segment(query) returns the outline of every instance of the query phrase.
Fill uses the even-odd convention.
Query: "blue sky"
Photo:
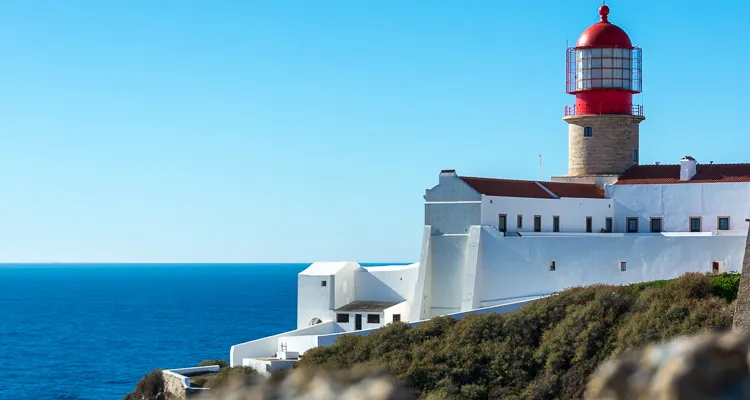
[[[0,262],[304,262],[316,260],[415,261],[419,257],[424,190],[435,185],[441,168],[455,168],[462,175],[533,179],[539,176],[538,154],[544,155],[544,178],[567,173],[567,126],[562,120],[563,107],[574,99],[564,92],[565,46],[597,19],[598,1],[319,1],[78,1],[22,1],[0,4]],[[700,2],[610,0],[610,20],[624,28],[643,51],[644,94],[635,100],[644,105],[646,120],[641,126],[641,163],[675,163],[687,153],[701,162],[750,162],[747,127],[750,52],[748,48],[750,5],[742,1]]]

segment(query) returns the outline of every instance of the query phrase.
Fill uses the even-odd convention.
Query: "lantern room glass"
[[[575,72],[576,90],[603,89],[609,89],[634,90],[633,82],[634,78],[633,57],[631,49],[615,48],[591,48],[575,50]]]

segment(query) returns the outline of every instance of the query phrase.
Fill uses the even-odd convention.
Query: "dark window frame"
[[[553,217],[553,232],[560,232],[560,217],[556,215],[554,216]]]
[[[592,137],[593,135],[593,128],[589,126],[585,126],[587,127],[584,127],[584,137]]]
[[[549,271],[552,272],[556,271],[556,262],[555,260],[551,260],[549,264]]]
[[[592,233],[593,231],[593,217],[591,216],[587,216],[586,219],[586,224],[585,229],[586,227],[586,233]]]
[[[498,217],[498,230],[503,233],[507,232],[507,215],[505,214],[499,214]]]
[[[534,232],[541,232],[542,226],[541,215],[535,215],[534,218]]]
[[[618,263],[618,267],[620,272],[626,272],[627,270],[627,261],[623,260],[620,260]]]
[[[689,220],[689,231],[692,232],[702,232],[702,218],[700,217],[690,217]],[[693,227],[693,221],[698,221],[698,228],[696,231]]]
[[[321,287],[325,287],[327,286],[327,282],[326,280],[322,280],[321,283]]]
[[[393,314],[392,317],[392,322],[401,322],[401,314]]]
[[[639,160],[639,158],[638,149],[633,149],[632,154],[632,161],[637,163]]]
[[[611,217],[606,217],[605,220],[605,231],[609,233],[612,233],[613,229],[613,218]]]
[[[654,217],[650,218],[650,232],[655,233],[659,233],[663,231],[663,218],[661,217]],[[654,229],[654,223],[657,222],[658,220],[658,229]]]
[[[517,217],[517,229],[522,229],[523,227],[523,216],[522,214],[518,214]]]
[[[350,314],[346,313],[337,313],[336,316],[336,322],[339,323],[349,323],[350,321]]]
[[[370,324],[380,324],[380,315],[378,314],[367,314],[367,323]]]
[[[638,218],[636,217],[627,217],[626,220],[626,232],[629,233],[638,233]],[[630,223],[631,221],[635,221],[635,228],[631,230],[631,225]]]
[[[730,230],[731,225],[730,224],[730,217],[728,216],[719,216],[717,219],[717,230]],[[722,220],[726,220],[726,228],[722,228]]]

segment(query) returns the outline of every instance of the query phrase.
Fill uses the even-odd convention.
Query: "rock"
[[[242,380],[236,380],[228,383],[225,387],[213,389],[195,398],[202,400],[268,400],[272,399],[285,400],[408,400],[415,399],[408,391],[399,385],[384,371],[377,369],[357,369],[346,371],[336,371],[296,369],[286,374],[263,381],[259,381],[256,385],[248,386]]]
[[[750,334],[724,333],[679,338],[666,343],[651,345],[641,349],[627,352],[617,358],[601,364],[592,376],[587,389],[586,398],[590,400],[647,399],[746,399],[750,397]]]

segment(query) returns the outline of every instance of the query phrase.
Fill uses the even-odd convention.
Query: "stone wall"
[[[633,150],[639,150],[639,125],[645,118],[641,116],[627,115],[577,115],[563,118],[569,125],[569,167],[568,176],[620,174],[630,167],[639,163],[633,160]],[[584,127],[592,127],[592,136],[584,137]]]
[[[739,288],[734,317],[732,330],[736,332],[750,332],[750,250],[750,225],[748,231],[748,236],[746,240],[744,256],[743,261]]]
[[[187,395],[183,382],[185,378],[169,371],[162,371],[163,378],[164,382],[164,400],[182,400],[186,399]]]

